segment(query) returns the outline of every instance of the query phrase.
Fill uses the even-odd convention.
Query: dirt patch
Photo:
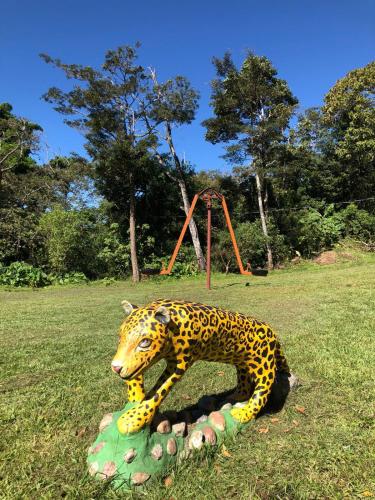
[[[354,255],[348,252],[342,252],[344,253],[340,253],[339,256],[341,260],[350,260],[348,261],[354,260],[356,259]]]
[[[50,371],[45,372],[30,374],[22,374],[8,378],[4,383],[0,383],[0,393],[15,391],[27,387],[27,388],[38,384],[44,381],[52,376],[54,372]]]
[[[315,262],[321,265],[326,265],[333,264],[337,262],[337,253],[334,251],[328,251],[321,253],[319,256],[314,259],[314,263]]]

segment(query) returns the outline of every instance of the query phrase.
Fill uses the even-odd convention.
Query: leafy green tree
[[[150,130],[161,130],[160,134],[162,141],[168,145],[169,151],[174,167],[173,172],[169,171],[169,175],[173,181],[177,182],[180,190],[183,203],[183,208],[187,216],[190,209],[190,204],[186,180],[187,169],[185,164],[180,159],[175,148],[172,132],[173,127],[189,124],[194,120],[198,104],[199,94],[191,85],[187,78],[179,76],[162,83],[158,82],[155,70],[151,69],[151,75],[153,83],[152,91],[149,96],[149,101],[151,105],[150,109],[147,109],[146,118]],[[200,271],[205,269],[205,260],[201,246],[198,232],[194,217],[192,217],[188,227],[190,231]],[[162,165],[165,165],[165,156],[155,149],[157,157]]]
[[[226,157],[233,162],[239,163],[250,162],[249,173],[254,175],[256,183],[258,202],[262,228],[267,241],[267,260],[269,269],[273,267],[272,250],[268,240],[266,213],[267,194],[264,180],[267,175],[274,160],[273,156],[276,148],[284,139],[284,135],[291,116],[297,103],[297,99],[292,94],[285,80],[279,79],[276,70],[266,57],[259,57],[252,53],[248,54],[240,69],[237,69],[229,53],[225,53],[223,59],[214,58],[214,63],[217,73],[217,77],[212,83],[211,105],[215,116],[204,121],[203,125],[207,128],[206,139],[213,143],[223,142],[228,143]]]
[[[244,222],[236,225],[235,230],[236,238],[241,256],[245,265],[249,264],[252,268],[263,267],[267,261],[267,244],[271,247],[273,254],[275,263],[281,263],[289,257],[289,250],[283,235],[281,235],[271,219],[268,224],[269,234],[266,239],[259,219],[253,222]],[[231,271],[238,271],[238,269],[230,236],[226,229],[221,229],[216,233],[213,249],[213,256],[216,267],[218,267],[222,270],[224,268],[226,272]]]
[[[334,210],[334,206],[331,204],[326,207],[322,213],[317,210],[313,209],[306,210],[298,220],[299,228],[299,232],[298,241],[300,254],[310,257],[324,250],[331,248],[334,244],[338,242],[343,234],[344,229],[344,225],[338,214]]]
[[[19,118],[12,113],[12,107],[8,104],[2,104],[0,110],[0,261],[7,264],[17,260],[33,261],[33,255],[37,252],[41,242],[37,230],[39,218],[44,211],[65,198],[67,204],[73,192],[86,189],[86,183],[81,184],[84,177],[83,163],[79,158],[69,159],[64,159],[65,165],[64,169],[58,166],[63,160],[52,160],[44,165],[38,165],[31,155],[38,150],[40,126],[24,118]]]
[[[375,215],[369,213],[365,210],[359,209],[356,205],[351,203],[346,207],[338,212],[337,216],[344,226],[344,236],[358,240],[365,243],[371,243],[375,242]]]
[[[119,225],[116,223],[112,223],[102,236],[102,243],[98,255],[99,259],[104,263],[106,271],[106,276],[113,277],[125,277],[127,274],[130,267],[130,248],[129,244],[122,241],[121,234],[119,230]]]
[[[86,208],[88,204],[93,205],[98,201],[98,196],[94,184],[92,165],[86,159],[74,154],[70,156],[56,156],[43,166],[45,171],[48,176],[49,190],[49,194],[52,204],[58,203],[66,209],[77,208]]]
[[[37,149],[39,141],[38,132],[42,130],[40,126],[29,121],[23,118],[17,117],[12,113],[12,106],[6,102],[0,105],[0,198],[3,185],[4,175],[12,170],[23,171],[27,170],[33,162],[30,156],[31,153]]]
[[[136,194],[138,190],[140,179],[152,160],[149,153],[150,147],[156,143],[155,136],[147,130],[144,118],[145,97],[149,89],[150,78],[146,74],[144,68],[136,63],[138,44],[134,47],[126,46],[107,52],[101,69],[74,64],[65,64],[44,54],[42,59],[63,71],[68,79],[74,80],[75,84],[72,90],[65,92],[59,88],[51,87],[43,98],[54,105],[54,109],[66,116],[65,123],[83,132],[87,140],[86,149],[94,161],[98,182],[99,191],[110,201],[127,210],[129,225],[133,281],[139,281],[139,272],[136,239]]]
[[[0,263],[9,264],[15,261],[23,261],[30,260],[32,256],[40,245],[40,239],[37,232],[38,222],[38,218],[35,213],[30,212],[18,207],[11,208],[13,209],[5,208],[0,209]]]
[[[375,189],[375,62],[371,62],[367,66],[351,71],[334,85],[326,95],[323,110],[325,122],[333,131],[335,138],[335,152],[342,165],[346,177],[346,181],[343,187],[344,195],[348,199],[371,196]]]
[[[51,211],[44,213],[40,219],[39,226],[40,233],[44,240],[44,253],[47,259],[44,263],[53,274],[62,275],[74,271],[82,272],[87,276],[91,278],[96,277],[97,265],[97,255],[98,251],[96,243],[97,222],[96,217],[95,210],[64,210],[61,206],[57,206]],[[44,258],[44,254],[41,258],[43,263]]]
[[[272,183],[270,187],[278,207],[289,208],[303,208],[310,204],[315,205],[314,200],[332,202],[342,201],[342,189],[343,175],[341,166],[334,152],[335,143],[332,131],[323,123],[321,108],[311,108],[299,115],[296,126],[289,133],[288,140],[277,148],[274,164],[272,168]]]

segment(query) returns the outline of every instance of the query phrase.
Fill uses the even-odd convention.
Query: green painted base
[[[186,437],[180,434],[186,429],[186,424],[182,423],[183,428],[181,433],[181,423],[163,430],[163,432],[153,431],[149,425],[137,433],[124,435],[120,434],[117,428],[117,420],[125,412],[137,403],[127,403],[123,410],[105,415],[100,425],[98,437],[90,448],[88,454],[89,473],[99,479],[110,479],[115,487],[126,488],[143,484],[151,478],[165,475],[171,466],[190,456],[194,449],[201,449],[205,446],[216,446],[221,444],[226,437],[237,434],[244,425],[233,419],[229,410],[215,411],[210,414],[207,420],[191,425]]]
[[[230,412],[233,406],[229,394],[202,397],[196,404],[180,412],[168,412],[164,414],[157,414],[151,427],[147,426],[137,433],[123,435],[119,433],[116,420],[125,412],[139,403],[127,403],[123,410],[105,415],[100,423],[98,437],[89,450],[88,457],[89,473],[97,479],[110,479],[116,488],[129,488],[142,485],[154,477],[162,477],[167,474],[170,467],[189,457],[194,450],[200,450],[206,447],[216,447],[221,445],[225,439],[234,436],[251,423],[243,424],[233,418]],[[265,411],[279,411],[284,404],[290,389],[298,386],[298,379],[293,376],[278,372]],[[241,407],[247,403],[236,403],[233,407]]]

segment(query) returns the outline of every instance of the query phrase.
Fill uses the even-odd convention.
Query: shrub
[[[264,267],[267,261],[267,239],[264,235],[262,230],[260,220],[253,222],[247,222],[238,224],[235,228],[235,234],[241,257],[244,265],[250,262],[251,268]],[[233,247],[228,231],[225,228],[217,233],[217,241],[214,246],[213,257],[215,267],[221,270],[232,271],[238,270]],[[269,239],[274,258],[274,264],[279,263],[285,260],[289,255],[289,249],[285,242],[285,237],[279,233],[279,231],[271,219],[268,225]]]
[[[116,223],[112,223],[105,232],[101,244],[101,248],[98,254],[98,258],[103,262],[106,274],[111,277],[125,277],[130,271],[130,244],[122,242],[119,229],[119,225]]]
[[[338,242],[343,235],[345,227],[343,222],[338,214],[334,212],[333,205],[330,205],[325,209],[323,214],[314,209],[310,209],[305,212],[299,220],[298,243],[300,252],[305,256],[309,257],[326,249],[332,248],[332,246]]]
[[[46,265],[51,272],[58,275],[63,275],[67,273],[79,271],[84,273],[91,277],[95,277],[98,265],[97,258],[97,247],[96,243],[97,227],[96,213],[95,209],[75,210],[65,210],[61,207],[57,206],[52,211],[44,213],[40,220],[40,232],[44,239],[45,253],[47,257]]]
[[[7,266],[0,266],[0,284],[16,287],[26,286],[35,288],[44,286],[50,284],[50,280],[46,273],[43,272],[40,268],[34,267],[24,262],[15,262]]]
[[[374,241],[375,237],[375,216],[364,210],[359,209],[355,204],[349,204],[346,208],[342,210],[337,214],[344,227],[345,236],[354,238],[365,242]]]
[[[182,262],[176,261],[173,267],[172,272],[172,276],[179,278],[187,276],[194,276],[199,274],[199,270],[197,262]]]
[[[101,234],[97,241],[98,249],[98,258],[101,265],[101,269],[100,276],[106,276],[119,278],[123,278],[130,274],[131,268],[131,260],[129,236],[123,238],[120,232],[120,227],[118,223],[113,223],[108,226],[101,226]],[[151,269],[155,266],[161,267],[160,258],[158,263],[156,263],[157,258],[154,256],[153,251],[155,243],[154,239],[149,233],[150,227],[146,223],[141,226],[137,226],[137,249],[139,265],[141,269],[146,267]]]
[[[85,274],[80,272],[71,272],[65,274],[61,276],[50,275],[50,279],[52,284],[62,285],[71,284],[79,284],[86,283],[89,281]]]
[[[193,247],[188,245],[182,245],[179,252],[173,267],[171,275],[177,278],[180,278],[186,276],[194,276],[199,274],[199,269],[195,252]],[[164,266],[166,268],[169,262],[170,257],[161,259],[161,263],[160,268]],[[157,259],[154,260],[157,261]]]

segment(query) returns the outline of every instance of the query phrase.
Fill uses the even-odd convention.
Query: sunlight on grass
[[[214,275],[212,291],[204,289],[204,277],[179,280],[168,279],[150,280],[135,286],[128,282],[119,282],[107,287],[100,285],[53,287],[40,290],[0,291],[1,371],[1,498],[115,498],[120,495],[108,485],[91,480],[86,475],[86,451],[96,435],[98,424],[103,414],[122,407],[125,396],[121,381],[110,372],[110,360],[116,348],[118,326],[122,319],[121,300],[125,298],[135,303],[143,304],[161,297],[192,299],[247,313],[271,323],[279,334],[292,370],[302,379],[302,386],[291,394],[284,409],[276,415],[266,415],[250,425],[238,440],[228,444],[230,457],[219,453],[181,466],[172,473],[173,483],[167,490],[163,484],[155,484],[147,492],[147,498],[352,498],[361,497],[364,490],[375,494],[374,475],[374,395],[375,257],[368,255],[349,264],[345,262],[323,267],[311,264],[272,273],[266,278]],[[183,408],[206,393],[218,392],[235,385],[234,367],[213,363],[199,362],[190,370],[165,401],[163,409]],[[150,385],[162,368],[158,366],[148,372],[147,381]],[[131,494],[134,498],[143,497],[143,492]]]

